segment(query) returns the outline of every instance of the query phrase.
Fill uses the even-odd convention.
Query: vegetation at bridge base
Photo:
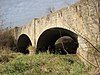
[[[9,50],[8,52],[6,51],[2,53],[0,53],[0,75],[86,75],[88,72],[91,73],[92,69],[88,67],[85,66],[76,55],[57,55],[45,53],[42,53],[34,55],[25,55],[20,53],[16,53],[12,51]]]

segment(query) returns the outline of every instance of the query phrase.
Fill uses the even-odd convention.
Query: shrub
[[[13,36],[12,35],[10,30],[3,30],[5,31],[0,31],[0,45],[1,49],[5,48],[3,47],[13,49],[15,46],[14,40],[15,42],[15,40]]]

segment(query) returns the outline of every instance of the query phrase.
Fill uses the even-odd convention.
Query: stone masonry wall
[[[66,8],[64,8],[59,11],[53,13],[41,18],[36,20],[35,22],[36,28],[36,34],[37,32],[36,37],[37,37],[36,41],[36,43],[38,39],[41,34],[47,29],[55,27],[60,27],[68,29],[82,36],[88,40],[94,45],[98,44],[100,43],[99,28],[99,20],[98,15],[97,15],[99,11],[98,8],[98,3],[99,5],[98,1],[94,0],[86,0],[82,1],[78,3],[76,3],[76,4]]]

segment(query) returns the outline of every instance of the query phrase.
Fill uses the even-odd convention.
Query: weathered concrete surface
[[[88,51],[92,49],[90,43],[94,45],[94,46],[99,45],[100,45],[100,0],[81,0],[81,1],[71,6],[67,7],[55,12],[41,18],[37,19],[35,17],[31,23],[21,27],[17,28],[14,29],[14,35],[16,40],[18,40],[18,39],[21,34],[25,34],[29,37],[31,41],[33,46],[36,47],[37,47],[37,44],[39,39],[46,30],[53,28],[62,28],[68,30],[69,30],[74,33],[77,34],[78,38],[77,38],[79,45],[77,52],[84,57],[88,59],[87,56],[88,58]],[[89,42],[86,41],[88,40]]]

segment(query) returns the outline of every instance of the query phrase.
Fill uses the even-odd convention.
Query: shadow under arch
[[[24,54],[28,54],[29,53],[28,49],[27,49],[29,45],[32,45],[30,38],[25,34],[21,34],[18,39],[17,44],[17,48],[19,53],[20,52]]]
[[[78,47],[78,40],[77,41],[78,35],[71,31],[63,28],[59,28],[57,27],[55,28],[51,28],[44,31],[40,36],[37,43],[37,51],[44,52],[46,52],[48,49],[49,45],[51,45],[53,50],[55,48],[54,45],[55,47],[55,42],[60,38],[64,36],[68,36],[72,38],[74,41],[75,42],[77,43],[75,46],[76,46],[75,52],[73,49],[74,53],[76,53]],[[71,46],[73,46],[72,44]],[[66,54],[65,52],[64,54]],[[71,54],[71,53],[70,52],[70,54]],[[72,54],[73,54],[73,53],[72,52]]]

